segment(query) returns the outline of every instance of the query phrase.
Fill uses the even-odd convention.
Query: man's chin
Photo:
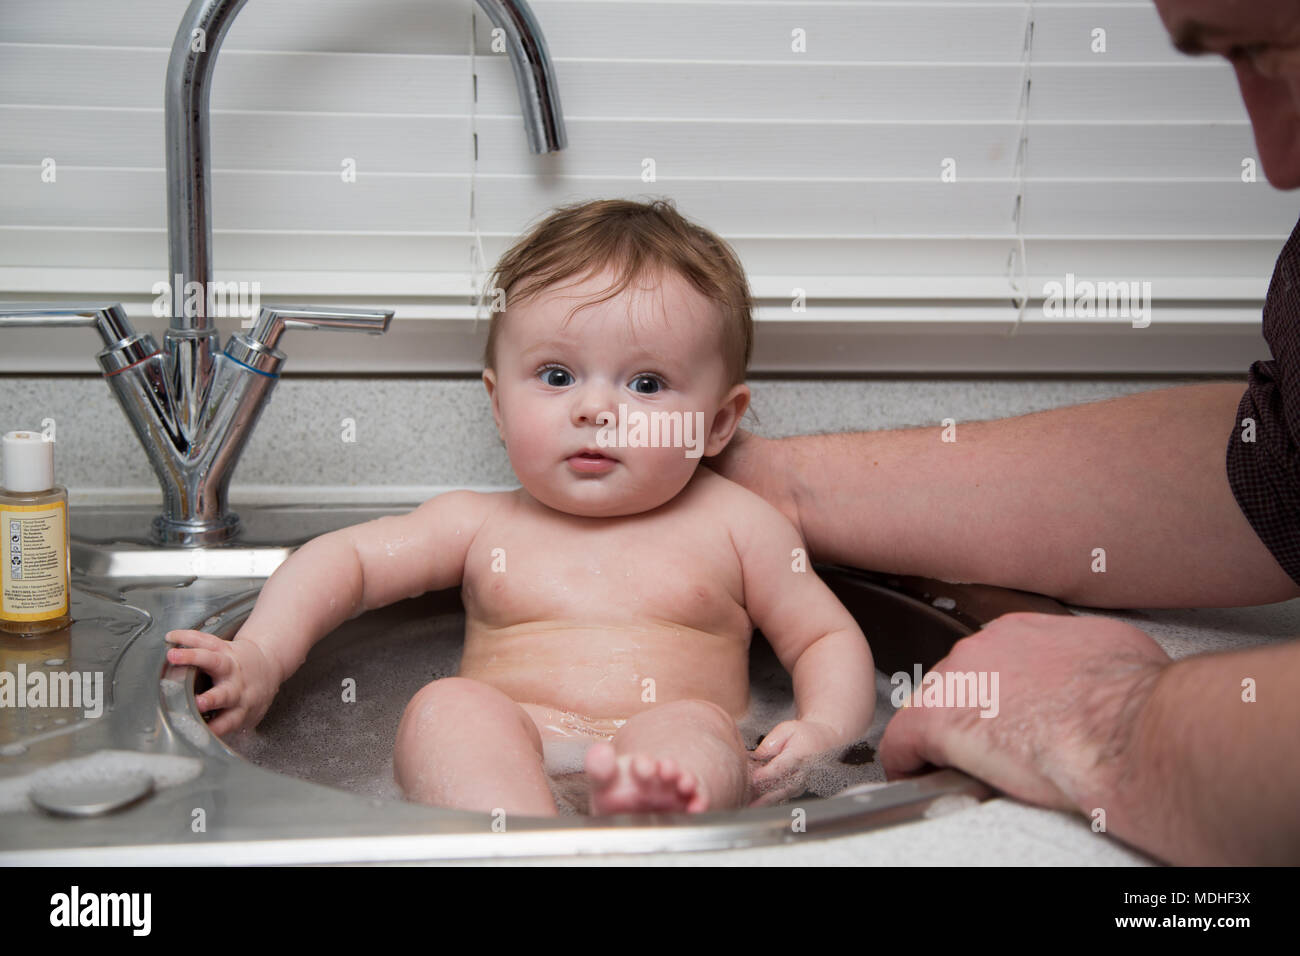
[[[1265,176],[1270,184],[1281,191],[1300,187],[1300,116],[1292,110],[1285,116],[1275,116],[1265,131],[1256,133],[1256,144]]]
[[[1270,184],[1278,190],[1290,190],[1300,187],[1300,157],[1293,152],[1271,162],[1265,160],[1264,167],[1265,175]]]
[[[1238,62],[1234,67],[1245,107],[1251,121],[1256,147],[1265,177],[1276,189],[1292,189],[1300,187],[1300,81],[1261,77],[1247,62]]]

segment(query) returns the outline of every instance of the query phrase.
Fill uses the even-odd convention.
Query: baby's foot
[[[657,760],[641,754],[618,756],[612,744],[602,742],[591,746],[586,755],[585,766],[591,789],[592,815],[636,812],[669,811],[701,812],[708,809],[708,800],[695,775],[678,767],[674,760],[667,758]]]

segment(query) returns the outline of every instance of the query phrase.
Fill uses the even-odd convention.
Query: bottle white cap
[[[48,490],[54,486],[54,472],[53,461],[54,441],[46,440],[42,433],[33,431],[12,431],[3,435],[3,479],[0,483],[7,490],[13,492],[36,492]]]

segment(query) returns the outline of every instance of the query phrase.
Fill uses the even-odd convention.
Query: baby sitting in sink
[[[506,253],[492,278],[510,304],[494,303],[483,376],[494,417],[521,488],[499,493],[445,492],[403,516],[390,516],[322,535],[299,548],[268,580],[250,616],[232,642],[191,630],[169,631],[169,662],[203,668],[214,682],[197,700],[218,736],[256,725],[315,642],[350,618],[408,597],[460,585],[467,618],[460,676],[433,681],[410,700],[397,731],[395,780],[409,799],[446,807],[544,816],[558,813],[544,770],[544,747],[566,740],[583,743],[592,812],[700,811],[770,803],[801,792],[811,759],[859,740],[871,724],[875,695],[872,655],[855,620],[811,568],[794,524],[765,500],[700,463],[725,448],[750,401],[744,379],[752,344],[751,303],[743,270],[725,242],[681,217],[670,204],[605,199],[556,210]],[[798,718],[778,724],[749,756],[736,726],[748,708],[748,651],[753,627],[760,627],[793,679]]]

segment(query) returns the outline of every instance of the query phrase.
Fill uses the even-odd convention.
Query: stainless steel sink
[[[437,809],[324,785],[320,768],[340,761],[327,747],[316,760],[274,770],[254,764],[208,732],[194,705],[195,671],[166,665],[164,634],[173,628],[196,628],[230,638],[250,611],[265,579],[296,547],[326,531],[415,507],[240,507],[246,529],[235,546],[190,550],[157,548],[146,535],[154,507],[74,507],[69,511],[74,540],[72,626],[57,633],[27,638],[0,636],[0,671],[102,672],[106,701],[99,717],[47,708],[0,709],[0,864],[65,863],[160,863],[171,864],[407,861],[721,849],[834,837],[917,819],[942,798],[985,799],[992,791],[957,771],[940,771],[913,780],[798,801],[801,826],[792,826],[792,806],[693,815],[646,815],[609,818],[511,818],[499,833],[488,815]],[[1004,589],[880,575],[821,565],[817,569],[860,621],[883,673],[933,665],[961,637],[1002,613],[1018,610],[1069,613],[1051,599]],[[286,684],[262,728],[290,727],[297,686],[363,633],[382,635],[400,621],[442,620],[444,632],[461,610],[453,590],[426,595],[356,618],[317,645],[300,674]]]

